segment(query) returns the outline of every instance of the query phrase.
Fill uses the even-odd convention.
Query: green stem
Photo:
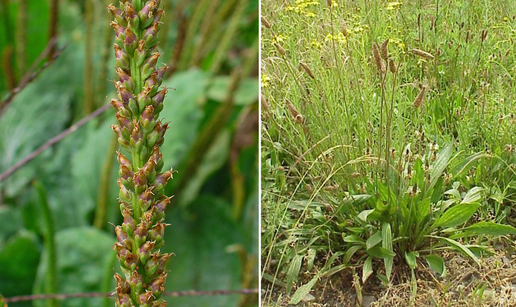
[[[188,29],[186,34],[185,43],[186,48],[181,57],[179,64],[179,70],[183,70],[187,68],[188,61],[190,56],[193,52],[193,50],[195,43],[195,37],[198,32],[199,25],[204,22],[205,22],[204,18],[206,11],[210,6],[211,0],[200,0],[200,2],[196,5],[195,10],[189,22]]]
[[[249,0],[240,0],[237,6],[235,11],[232,16],[226,29],[225,33],[220,42],[219,47],[215,52],[210,70],[210,72],[214,74],[217,73],[222,63],[222,61],[228,53],[227,51],[229,47],[232,40],[235,36],[238,31],[238,27],[247,6]]]
[[[43,235],[44,235],[45,250],[47,254],[47,270],[45,287],[45,291],[47,294],[54,293],[58,293],[57,278],[57,265],[56,267],[57,260],[55,242],[55,232],[54,223],[51,211],[48,204],[48,200],[45,188],[40,182],[33,182],[33,186],[37,189],[40,208],[43,220],[44,231]],[[47,302],[47,307],[59,307],[59,302],[55,299],[49,299]]]
[[[93,62],[92,55],[93,51],[92,42],[93,12],[93,5],[92,0],[87,0],[85,4],[85,15],[84,19],[86,28],[85,37],[85,51],[84,74],[84,95],[83,116],[89,115],[94,109],[94,99],[93,76]]]
[[[28,15],[27,17],[28,5],[28,0],[20,0],[19,5],[19,10],[17,18],[16,45],[16,57],[18,72],[23,75],[27,69],[27,57],[26,53],[27,33],[27,23]]]

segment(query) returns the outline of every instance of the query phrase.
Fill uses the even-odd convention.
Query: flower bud
[[[147,236],[148,232],[147,230],[147,226],[145,222],[141,222],[136,229],[134,233],[135,241],[137,246],[141,246],[145,243]]]
[[[165,97],[168,92],[168,90],[169,89],[165,88],[164,89],[160,91],[155,95],[152,98],[152,104],[154,108],[154,114],[157,115],[163,110],[163,102]]]
[[[155,205],[156,211],[156,215],[161,218],[162,217],[164,217],[165,211],[167,206],[172,198],[173,197],[162,197]]]
[[[119,123],[121,128],[125,128],[129,130],[132,130],[132,122],[128,119],[122,116],[121,114],[117,113],[115,115]]]
[[[149,207],[153,204],[153,194],[150,188],[148,186],[147,189],[142,193],[140,195],[138,199],[139,204],[142,210],[143,211],[147,211]]]
[[[123,230],[130,235],[133,236],[134,232],[136,228],[136,223],[131,213],[128,209],[126,209],[122,211],[122,214],[124,218],[124,221],[122,225]]]
[[[138,263],[138,257],[133,253],[129,253],[128,251],[126,258],[124,262],[124,264],[129,270],[134,271],[135,271]]]
[[[151,157],[155,163],[155,171],[159,173],[161,170],[164,164],[163,160],[163,156],[159,150],[159,148],[158,146],[154,146]]]
[[[122,294],[126,294],[130,293],[130,288],[128,283],[117,273],[115,273],[114,276],[115,279],[117,284],[117,292],[119,295]]]
[[[130,284],[131,288],[135,289],[136,294],[137,293],[140,293],[143,289],[143,276],[138,273],[138,271],[133,271],[131,275]]]
[[[130,69],[130,62],[129,57],[126,51],[119,47],[119,45],[115,44],[114,45],[116,64],[116,66],[120,68],[125,70]]]
[[[149,26],[153,21],[153,11],[155,10],[156,6],[156,2],[153,0],[147,2],[145,6],[139,11],[138,15],[139,15],[142,28],[145,28]]]
[[[122,100],[123,103],[128,103],[130,99],[134,98],[133,97],[133,94],[124,86],[119,82],[115,82],[115,85],[117,89],[119,99]]]
[[[128,91],[132,92],[134,89],[135,84],[134,83],[133,79],[123,70],[122,69],[117,67],[116,70],[117,73],[119,78],[119,81]]]
[[[128,27],[127,29],[126,27],[125,34],[124,47],[125,51],[129,54],[133,54],[137,46],[138,42],[137,36],[136,36],[132,30]]]
[[[143,64],[141,70],[142,68],[142,77],[143,79],[147,79],[155,70],[155,65],[156,67],[157,60],[160,56],[160,54],[159,53],[155,53],[149,57]]]
[[[148,105],[142,113],[141,117],[142,121],[142,127],[144,132],[147,133],[151,132],[154,128],[157,122],[154,118],[154,109],[152,105]]]
[[[146,87],[145,86],[143,90],[137,97],[139,105],[139,111],[140,113],[143,112],[146,106],[151,104],[150,92],[152,91],[152,88]]]
[[[138,195],[139,194],[145,191],[147,187],[147,178],[145,173],[140,169],[134,176],[133,181],[134,179],[135,187],[135,191]]]
[[[140,28],[139,27],[140,20],[139,19],[136,11],[132,3],[128,3],[125,8],[126,14],[126,18],[129,24],[136,29]]]
[[[123,12],[122,10],[110,4],[107,8],[108,8],[109,11],[115,19],[117,23],[122,25],[127,26],[127,22],[124,17]]]
[[[153,21],[155,22],[159,22],[164,12],[163,10],[156,10],[156,13],[155,11]]]
[[[168,181],[172,176],[172,171],[167,171],[158,175],[157,175],[154,181],[154,187],[153,191],[156,197],[157,196],[158,197],[162,195],[165,187]]]
[[[134,54],[134,57],[137,67],[140,67],[143,63],[147,56],[147,51],[145,48],[145,42],[142,38],[142,40],[140,40]]]
[[[162,295],[160,294],[165,291],[164,283],[168,274],[162,274],[162,275],[158,277],[153,281],[150,284],[148,289],[156,296]]]
[[[157,34],[159,29],[159,24],[158,22],[154,22],[151,27],[147,28],[143,33],[143,39],[145,42],[145,47],[147,48],[151,48],[155,46],[157,44],[158,38]]]
[[[146,263],[146,262],[150,257],[151,253],[154,248],[155,243],[151,241],[146,241],[139,249],[139,258],[141,262],[142,263]]]
[[[111,22],[110,24],[113,28],[115,32],[115,39],[123,41],[125,38],[125,29],[127,29],[116,22]]]
[[[119,184],[120,189],[119,196],[122,201],[128,202],[128,203],[132,201],[132,194],[125,186],[122,182],[122,179],[119,178],[117,181],[118,186]]]
[[[155,224],[155,226],[148,231],[148,233],[147,238],[151,241],[157,242],[156,243],[156,245],[160,245],[163,240],[163,239],[165,228],[167,224],[163,224],[159,222]]]
[[[149,159],[142,168],[141,170],[146,176],[148,180],[148,182],[153,182],[156,174],[155,169],[155,163],[153,159]]]
[[[141,307],[145,306],[146,307],[151,307],[153,299],[155,298],[152,292],[146,291],[146,292],[140,295],[139,298],[139,304]]]
[[[134,306],[129,295],[125,293],[122,293],[117,291],[118,296],[117,303],[117,307],[129,307]]]

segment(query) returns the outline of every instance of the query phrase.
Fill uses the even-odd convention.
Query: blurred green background
[[[170,123],[162,149],[166,167],[179,170],[167,187],[169,195],[176,195],[168,211],[164,251],[176,254],[169,261],[166,291],[201,290],[231,290],[258,287],[258,79],[258,0],[162,0],[165,10],[160,40],[161,61],[171,67],[162,86],[170,88],[161,117]],[[114,292],[113,268],[119,269],[112,248],[116,239],[112,225],[122,223],[117,201],[118,163],[114,157],[118,146],[114,134],[109,127],[115,121],[114,110],[110,109],[52,146],[0,184],[0,294],[6,297],[43,293]],[[113,41],[114,35],[106,6],[114,1],[98,0],[0,0],[0,174],[55,136],[115,97]],[[170,306],[258,306],[258,295],[166,297]],[[57,35],[56,51],[67,45],[59,56],[6,105],[5,100],[28,72],[48,44],[54,31]],[[59,306],[113,306],[115,300],[89,298],[58,301]],[[46,300],[10,303],[9,306],[45,306]],[[50,241],[55,242],[55,258],[49,251]],[[36,67],[40,67],[49,60],[47,55]],[[57,14],[52,14],[52,5],[57,5]],[[50,208],[50,216],[46,217],[45,208]],[[55,276],[55,290],[50,277]],[[55,269],[50,259],[56,259]]]

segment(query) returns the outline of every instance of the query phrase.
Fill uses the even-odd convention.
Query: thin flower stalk
[[[114,46],[118,79],[115,84],[119,98],[111,101],[116,110],[116,116],[119,124],[111,127],[118,136],[118,141],[127,156],[119,150],[117,159],[120,163],[118,184],[120,188],[119,200],[121,212],[124,218],[123,225],[115,227],[117,242],[114,246],[124,276],[115,273],[117,301],[115,306],[126,307],[138,306],[143,307],[167,306],[162,298],[166,280],[165,266],[170,254],[161,254],[160,249],[163,245],[164,230],[167,225],[163,223],[166,208],[171,199],[164,195],[165,186],[172,175],[172,171],[161,172],[163,165],[163,158],[160,150],[168,125],[157,118],[163,107],[163,101],[168,89],[159,89],[167,67],[156,68],[156,64],[160,55],[157,48],[160,21],[163,11],[160,7],[161,0],[121,0],[119,8],[109,4],[108,8],[114,18],[111,24],[115,31],[115,42]]]

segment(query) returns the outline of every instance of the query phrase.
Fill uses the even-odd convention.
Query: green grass
[[[439,272],[439,263],[431,256],[443,249],[454,249],[475,259],[489,250],[489,240],[483,234],[506,234],[514,231],[501,225],[513,225],[516,211],[516,109],[514,80],[516,76],[516,4],[505,1],[417,1],[402,3],[383,1],[340,1],[329,7],[326,1],[266,1],[262,1],[262,13],[271,28],[262,23],[262,190],[262,269],[265,279],[282,284],[288,292],[304,283],[297,279],[307,268],[316,276],[323,277],[349,267],[355,267],[365,282],[374,267],[380,279],[389,280],[394,260],[415,269],[417,261]],[[373,45],[380,45],[387,39],[388,57],[378,68],[373,55]],[[417,50],[428,52],[431,56],[421,56]],[[373,265],[383,259],[380,270]],[[312,268],[314,260],[324,260]]]

